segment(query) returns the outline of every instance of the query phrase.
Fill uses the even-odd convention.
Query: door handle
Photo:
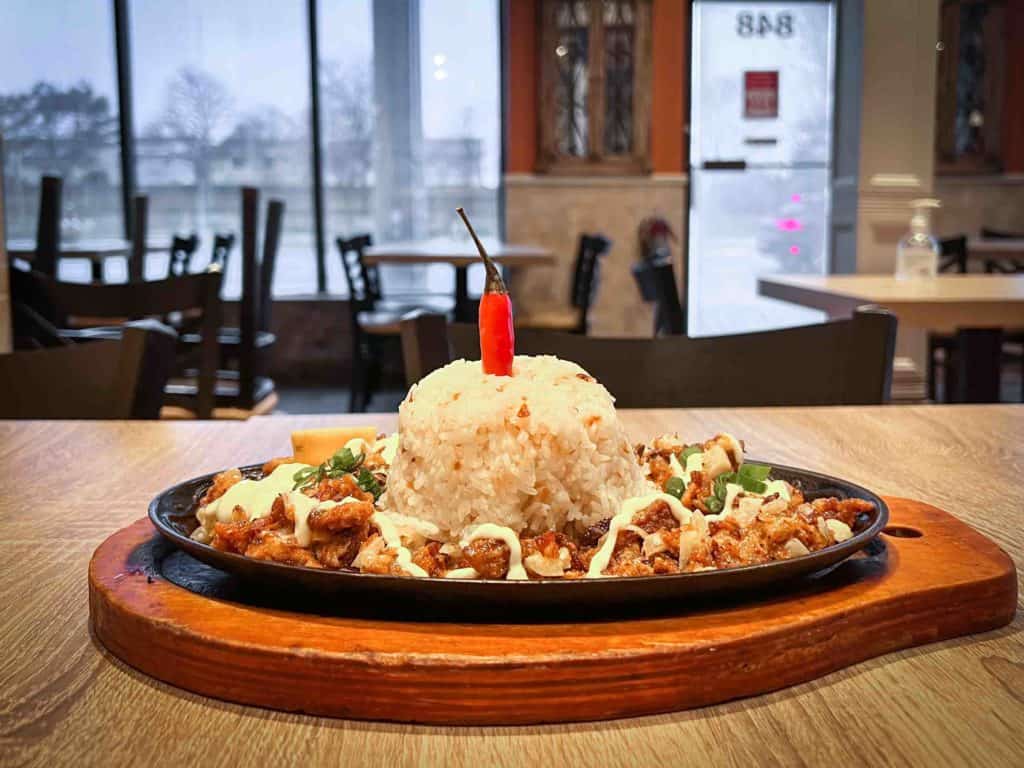
[[[741,171],[746,170],[747,164],[745,160],[741,159],[737,160],[703,161],[702,166],[702,170],[732,170]]]

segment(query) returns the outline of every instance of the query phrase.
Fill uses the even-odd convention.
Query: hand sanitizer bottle
[[[927,198],[914,200],[909,204],[914,210],[910,226],[910,232],[899,242],[895,275],[899,279],[908,279],[920,277],[933,277],[937,276],[940,251],[939,243],[930,232],[930,211],[940,206],[939,200]]]

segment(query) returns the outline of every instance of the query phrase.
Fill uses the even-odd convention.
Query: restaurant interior
[[[0,634],[10,663],[0,666],[0,764],[134,765],[157,754],[203,764],[511,765],[602,750],[602,764],[795,764],[1024,765],[1024,647],[1017,613],[1023,496],[1013,476],[1024,464],[1024,0],[3,0],[0,21],[0,480]]]

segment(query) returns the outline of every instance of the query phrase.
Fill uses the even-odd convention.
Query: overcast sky
[[[309,102],[305,0],[133,0],[130,4],[136,130],[141,130],[161,112],[167,82],[183,65],[206,70],[227,86],[239,113],[271,105],[294,117],[304,113]],[[468,132],[485,140],[484,181],[489,186],[497,184],[500,107],[497,0],[421,0],[421,70],[424,134],[431,138],[466,135],[466,110],[472,108],[473,122]],[[23,90],[41,79],[64,85],[86,79],[116,107],[112,12],[110,0],[2,0],[4,21],[0,26],[0,92]],[[368,66],[372,56],[372,0],[320,0],[319,36],[322,59],[338,61],[345,67]]]

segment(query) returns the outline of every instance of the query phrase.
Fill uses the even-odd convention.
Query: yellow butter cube
[[[375,441],[378,433],[376,426],[361,426],[359,427],[341,427],[319,428],[292,431],[291,437],[294,458],[297,462],[312,465],[318,465],[322,463],[352,440],[357,438],[365,440],[371,447]]]

